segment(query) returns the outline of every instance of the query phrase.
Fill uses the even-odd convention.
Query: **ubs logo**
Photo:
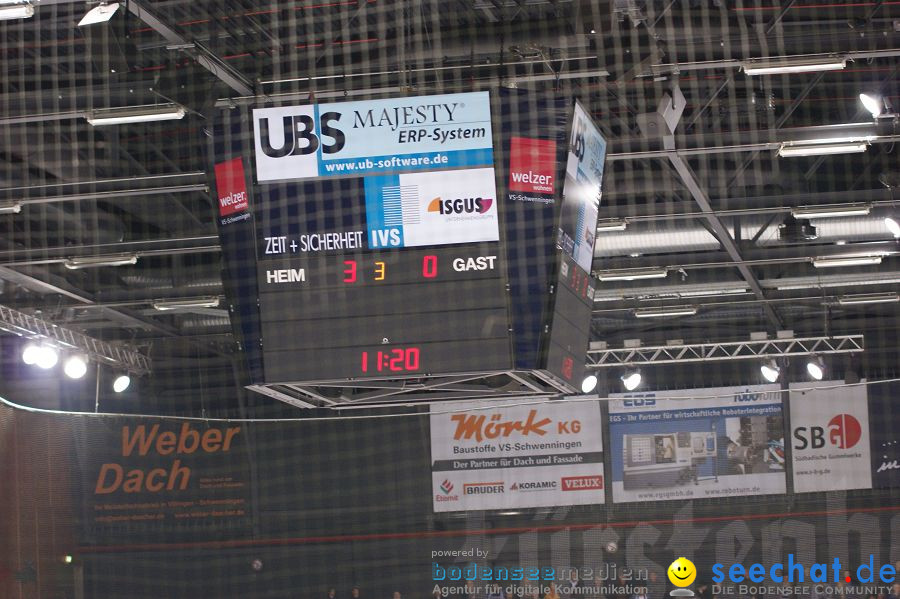
[[[291,115],[286,115],[281,118],[282,137],[277,140],[277,147],[272,137],[273,132],[270,123],[270,118],[259,118],[259,136],[260,146],[264,154],[271,158],[281,158],[289,156],[302,156],[314,153],[321,147],[323,154],[333,154],[339,152],[344,146],[346,142],[345,134],[339,129],[330,124],[341,119],[341,112],[325,112],[319,116],[319,132],[317,136],[313,117],[305,114]]]

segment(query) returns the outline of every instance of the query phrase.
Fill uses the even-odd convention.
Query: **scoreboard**
[[[511,99],[475,92],[328,104],[258,108],[225,115],[216,126],[214,152],[219,220],[229,295],[233,297],[235,326],[248,356],[253,384],[326,382],[541,370],[573,390],[581,384],[594,293],[590,271],[605,147],[596,148],[597,131],[579,104],[548,104],[549,127],[519,118],[518,127],[527,129],[534,139],[523,141],[502,117]],[[587,155],[599,169],[583,167]]]

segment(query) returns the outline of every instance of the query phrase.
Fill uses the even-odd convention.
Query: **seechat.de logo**
[[[437,212],[443,215],[449,215],[470,214],[474,213],[483,214],[490,210],[493,203],[493,199],[480,197],[474,198],[468,198],[444,199],[437,197],[432,200],[428,206],[428,212]]]
[[[860,441],[862,434],[862,428],[858,420],[850,414],[838,414],[829,420],[827,427],[828,436],[825,435],[827,429],[817,426],[795,428],[793,435],[795,439],[794,449],[803,450],[808,448],[815,449],[823,448],[828,443],[840,449],[849,449],[853,447]]]

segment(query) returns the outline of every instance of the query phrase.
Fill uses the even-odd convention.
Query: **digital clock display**
[[[508,309],[498,243],[484,243],[438,248],[371,251],[310,257],[281,257],[260,260],[258,266],[262,345],[267,378],[279,381],[400,376],[450,371],[461,372],[508,368],[510,361]]]

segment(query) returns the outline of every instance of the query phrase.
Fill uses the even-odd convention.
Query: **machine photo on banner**
[[[845,386],[842,381],[823,381],[814,383],[791,383],[790,388],[791,437],[794,492],[812,492],[847,489],[868,489],[872,487],[867,390],[865,385]]]
[[[435,512],[486,510],[596,504],[604,502],[604,465],[599,402],[538,404],[493,408],[490,403],[460,402],[432,405],[430,420],[433,506]]]
[[[654,501],[784,493],[786,489],[783,429],[783,406],[778,384],[611,395],[609,405],[612,492],[614,502]]]

